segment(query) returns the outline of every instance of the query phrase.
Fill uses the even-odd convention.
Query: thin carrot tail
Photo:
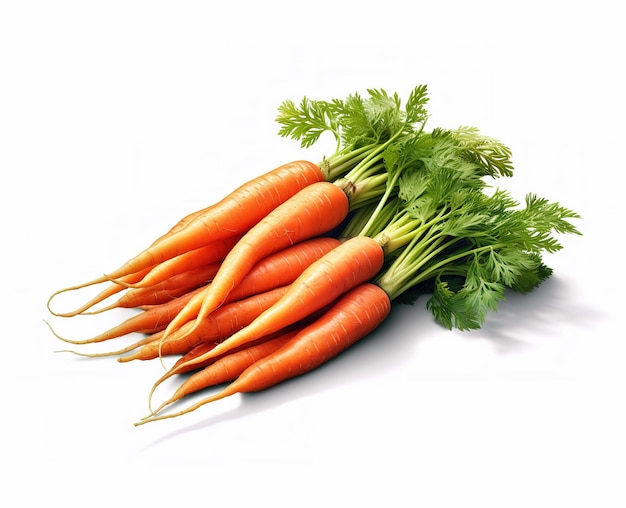
[[[140,348],[145,345],[148,344],[154,340],[153,336],[148,336],[139,340],[134,343],[117,350],[113,351],[109,351],[96,353],[91,353],[81,352],[74,350],[57,350],[54,352],[61,353],[71,353],[75,355],[84,357],[93,358],[98,358],[111,357],[123,355],[131,352],[138,348]]]
[[[116,281],[112,281],[105,275],[86,283],[62,289],[52,294],[48,300],[47,305],[49,312],[53,315],[59,317],[70,317],[83,314],[95,314],[103,311],[86,312],[91,308],[123,290],[124,288],[123,284],[131,283],[139,280],[148,273],[149,269],[144,270],[144,271],[129,275],[123,279]],[[63,293],[74,291],[98,284],[103,283],[108,281],[113,283],[94,297],[73,311],[61,313],[52,310],[51,305],[52,300]]]
[[[212,396],[203,399],[183,410],[173,413],[158,415],[155,413],[143,418],[138,422],[133,423],[136,427],[151,422],[158,421],[181,416],[189,413],[207,404],[227,397],[239,393],[237,380],[227,386],[221,391]]]
[[[46,305],[49,312],[53,315],[59,317],[70,317],[78,315],[83,311],[100,302],[101,300],[97,297],[91,301],[72,311],[64,312],[59,312],[52,309],[52,301],[62,294],[75,291],[106,282],[110,280],[105,276],[103,276],[82,284],[71,286],[58,290],[51,294],[47,301]],[[110,287],[114,289],[114,286]]]

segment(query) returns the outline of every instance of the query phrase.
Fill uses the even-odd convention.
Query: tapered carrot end
[[[81,307],[72,311],[62,312],[55,311],[52,307],[52,301],[62,294],[82,289],[87,287],[106,282],[108,279],[104,276],[78,285],[71,286],[58,290],[51,294],[46,303],[48,311],[53,315],[59,317],[71,317],[80,314],[83,309],[84,311],[84,306]]]
[[[225,388],[220,392],[214,395],[201,400],[185,409],[177,412],[167,414],[159,415],[157,413],[175,401],[176,394],[169,400],[165,402],[155,411],[150,415],[133,424],[139,426],[151,422],[174,418],[188,414],[205,405],[227,397],[239,392],[236,381]]]

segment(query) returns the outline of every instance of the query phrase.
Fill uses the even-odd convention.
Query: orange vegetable
[[[276,337],[245,348],[219,358],[213,363],[194,373],[182,383],[172,396],[160,405],[153,413],[158,413],[165,407],[174,403],[189,395],[213,386],[234,380],[243,372],[257,361],[273,353],[283,346],[297,334],[299,330],[295,329],[277,335]],[[205,348],[210,346],[203,344]]]
[[[313,263],[291,284],[288,291],[273,305],[265,311],[247,326],[231,336],[210,351],[190,361],[189,365],[217,356],[271,334],[308,317],[316,311],[331,303],[350,289],[373,278],[382,268],[384,260],[384,252],[379,242],[369,237],[355,237],[342,243]]]
[[[274,352],[257,361],[241,373],[238,378],[221,391],[201,400],[185,409],[178,412],[160,415],[155,412],[134,425],[140,425],[150,422],[180,416],[191,412],[204,405],[237,393],[253,392],[266,389],[285,380],[308,372],[318,367],[376,329],[388,317],[391,307],[389,297],[379,286],[369,283],[364,283],[346,293],[322,316],[300,331],[284,345]]]
[[[123,362],[134,360],[150,360],[166,355],[184,354],[200,343],[205,342],[219,343],[254,320],[261,313],[272,305],[287,291],[288,287],[283,286],[239,300],[224,305],[208,316],[195,328],[193,333],[186,333],[186,327],[192,327],[196,323],[190,322],[166,338],[160,337],[143,346],[136,353],[118,359]]]
[[[112,280],[122,280],[129,275],[152,267],[184,253],[233,236],[243,234],[275,208],[312,183],[324,181],[324,174],[317,164],[306,161],[295,161],[282,165],[247,182],[213,205],[207,208],[201,213],[191,214],[146,249],[129,260],[117,269],[103,276],[84,283],[59,290],[52,294],[48,301],[49,309],[51,300],[61,293],[78,289]]]
[[[262,258],[303,240],[327,233],[339,224],[347,215],[349,208],[348,198],[341,188],[329,182],[318,182],[303,189],[286,202],[276,208],[246,233],[227,255],[213,281],[200,293],[196,295],[178,314],[166,328],[166,335],[190,320],[198,317],[198,323],[226,300],[230,291],[237,286],[257,262]]]

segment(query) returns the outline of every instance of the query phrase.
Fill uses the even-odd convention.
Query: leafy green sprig
[[[329,181],[333,181],[344,188],[351,199],[351,209],[357,209],[378,199],[390,186],[388,182],[389,178],[384,158],[386,148],[408,136],[412,136],[422,131],[428,117],[426,106],[428,99],[426,86],[420,84],[411,91],[404,105],[397,93],[389,94],[381,89],[368,89],[366,98],[355,92],[344,99],[334,99],[330,101],[312,100],[305,97],[298,103],[288,100],[281,103],[276,121],[280,124],[279,135],[298,140],[303,148],[308,148],[315,144],[324,133],[330,133],[336,141],[335,152],[321,161],[320,165]]]
[[[384,269],[375,282],[386,291],[392,300],[412,302],[416,296],[426,291],[432,294],[427,304],[437,321],[448,328],[469,329],[480,327],[489,311],[493,311],[504,297],[507,288],[520,292],[529,292],[551,274],[551,269],[542,262],[542,253],[555,252],[563,248],[554,234],[580,234],[570,221],[579,216],[574,212],[533,194],[528,194],[523,207],[504,190],[491,188],[486,177],[511,176],[510,150],[500,143],[481,135],[476,129],[463,128],[455,130],[436,129],[430,133],[423,132],[405,137],[389,145],[383,154],[388,176],[387,190],[384,196],[356,211],[341,235],[346,237],[364,235],[376,238],[384,248],[387,261]]]
[[[518,292],[529,292],[551,274],[551,269],[542,262],[542,254],[556,252],[563,247],[554,234],[581,234],[570,221],[579,217],[576,212],[529,193],[523,207],[505,191],[497,188],[491,193],[476,167],[482,164],[444,143],[399,179],[399,187],[397,208],[392,218],[385,217],[372,232],[385,247],[390,262],[375,282],[386,291],[392,300],[409,301],[426,287],[433,293],[427,304],[437,321],[448,328],[471,329],[482,326],[487,313],[496,309],[508,288]]]

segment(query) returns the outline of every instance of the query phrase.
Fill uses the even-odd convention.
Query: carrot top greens
[[[484,177],[510,174],[509,151],[493,141],[479,137],[476,130],[464,128],[456,131],[435,130],[390,146],[385,153],[385,161],[391,173],[399,163],[404,168],[397,178],[397,193],[394,199],[356,214],[343,232],[344,236],[365,235],[378,237],[387,252],[388,266],[375,280],[393,300],[410,300],[425,286],[433,293],[427,304],[438,322],[449,328],[470,329],[480,327],[488,311],[496,309],[507,288],[527,293],[552,273],[542,260],[541,253],[558,251],[562,247],[554,234],[581,234],[569,220],[580,217],[575,212],[532,194],[527,194],[523,208],[506,190],[489,187]]]
[[[425,106],[428,101],[426,85],[419,85],[411,91],[404,105],[397,92],[391,95],[381,89],[369,89],[366,98],[357,93],[350,94],[346,99],[318,100],[303,98],[298,105],[289,99],[280,104],[276,121],[280,124],[279,135],[298,140],[303,148],[308,148],[315,144],[324,133],[330,133],[336,141],[336,152],[325,158],[320,164],[328,179],[344,186],[351,198],[351,208],[355,209],[375,200],[385,192],[388,175],[383,161],[385,149],[395,141],[422,131],[429,115]]]
[[[543,263],[541,254],[561,249],[555,233],[580,233],[568,220],[579,217],[575,212],[529,193],[523,207],[507,192],[487,185],[487,178],[509,177],[514,174],[510,147],[468,125],[452,129],[436,128],[429,132],[425,130],[428,97],[426,86],[420,85],[412,90],[404,106],[397,93],[390,94],[381,89],[369,89],[366,98],[356,93],[343,100],[320,101],[304,98],[298,105],[288,100],[280,106],[277,121],[282,125],[278,134],[298,140],[305,149],[314,145],[323,133],[330,133],[337,143],[336,152],[324,161],[332,179],[350,193],[352,216],[342,233],[343,237],[364,236],[377,237],[386,250],[387,266],[375,280],[393,300],[412,301],[423,287],[433,293],[427,305],[439,322],[449,328],[471,329],[481,326],[488,311],[496,309],[507,288],[522,292],[530,291],[551,274],[551,269]]]

